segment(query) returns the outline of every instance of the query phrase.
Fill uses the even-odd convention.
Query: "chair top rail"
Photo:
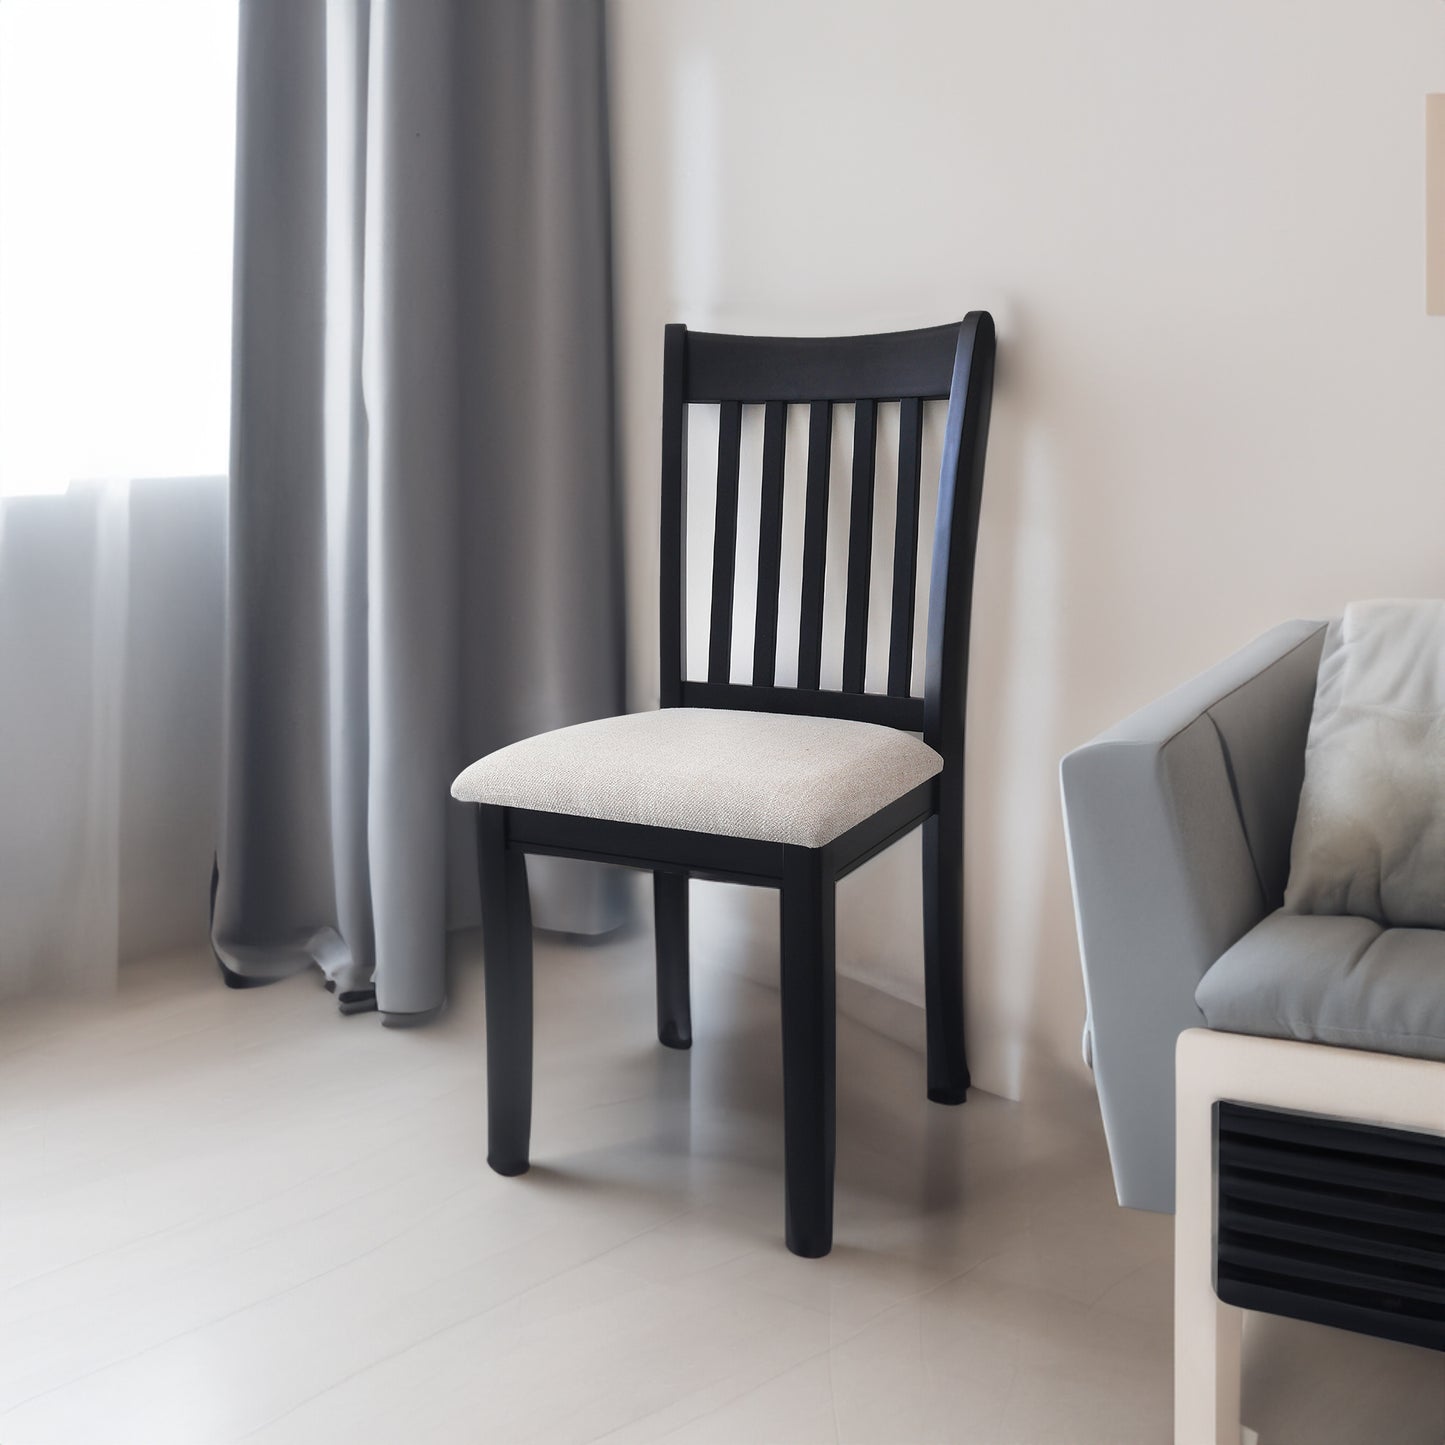
[[[688,331],[685,400],[692,403],[739,402],[745,403],[923,399],[942,400],[949,396],[960,329],[956,323],[931,328],[848,337],[755,337]]]

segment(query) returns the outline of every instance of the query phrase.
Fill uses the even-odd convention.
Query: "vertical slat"
[[[727,683],[730,679],[742,410],[741,403],[729,400],[720,405],[711,611],[710,621],[708,680],[714,683]]]
[[[660,542],[660,700],[662,708],[680,706],[685,659],[686,611],[685,551],[686,547],[686,489],[687,411],[685,384],[687,331],[683,325],[669,324],[665,330]]]
[[[897,502],[893,561],[889,664],[887,690],[889,695],[903,697],[910,696],[912,663],[920,490],[923,404],[920,398],[906,398],[901,402],[898,465]]]
[[[784,461],[787,418],[787,403],[768,402],[765,409],[754,644],[752,681],[755,686],[770,686],[775,683],[783,514]]]
[[[818,690],[820,686],[831,440],[832,402],[815,400],[810,407],[799,641],[798,687],[805,690]]]
[[[876,440],[876,401],[862,399],[856,403],[845,618],[842,691],[860,694],[864,689],[871,562]]]

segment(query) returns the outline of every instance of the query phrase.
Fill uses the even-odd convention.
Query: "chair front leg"
[[[533,1000],[531,913],[524,854],[507,844],[504,810],[496,806],[478,805],[477,844],[483,930],[488,1084],[488,1163],[497,1173],[512,1176],[528,1169],[532,1092]]]
[[[924,822],[922,837],[927,1058],[927,1095],[932,1102],[955,1105],[965,1101],[970,1082],[964,1042],[963,971],[963,823],[961,791],[955,801],[948,795],[954,790],[943,787],[941,812]]]
[[[658,1037],[665,1046],[677,1049],[690,1049],[692,1041],[690,1006],[689,943],[689,879],[687,874],[657,871],[653,874],[654,898]]]
[[[832,1246],[835,1145],[835,869],[830,851],[785,846],[781,895],[781,1002],[784,1082],[786,1241],[791,1252],[804,1257],[826,1256]]]

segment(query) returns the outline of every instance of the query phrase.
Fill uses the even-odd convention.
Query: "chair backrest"
[[[994,324],[987,312],[972,312],[961,323],[912,331],[842,338],[750,337],[703,333],[670,324],[665,333],[661,531],[661,705],[703,706],[835,716],[920,732],[951,764],[961,764],[971,598],[995,354]],[[718,407],[718,459],[706,681],[687,680],[685,666],[689,408],[700,403]],[[841,689],[820,686],[834,405],[854,404],[854,443],[850,484]],[[797,686],[779,686],[776,680],[783,533],[784,451],[790,405],[808,407],[808,444],[802,540]],[[751,681],[732,682],[731,671],[743,406],[763,406],[762,460]],[[911,693],[924,402],[948,400],[929,583],[923,697]],[[891,588],[885,598],[870,599],[878,407],[887,401],[899,403],[899,445]],[[889,607],[887,691],[864,692],[870,602]]]

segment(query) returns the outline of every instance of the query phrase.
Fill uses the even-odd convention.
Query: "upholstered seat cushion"
[[[835,719],[716,709],[678,708],[608,718],[542,734],[494,752],[466,768],[452,784],[452,796],[462,800],[819,848],[939,772],[944,764],[937,752],[912,735],[879,725]]]
[[[1297,915],[1280,910],[1261,921],[1210,968],[1198,986],[1195,998],[1211,1029],[1293,1039],[1445,1061],[1445,930],[1382,927],[1372,920],[1353,916]]]

